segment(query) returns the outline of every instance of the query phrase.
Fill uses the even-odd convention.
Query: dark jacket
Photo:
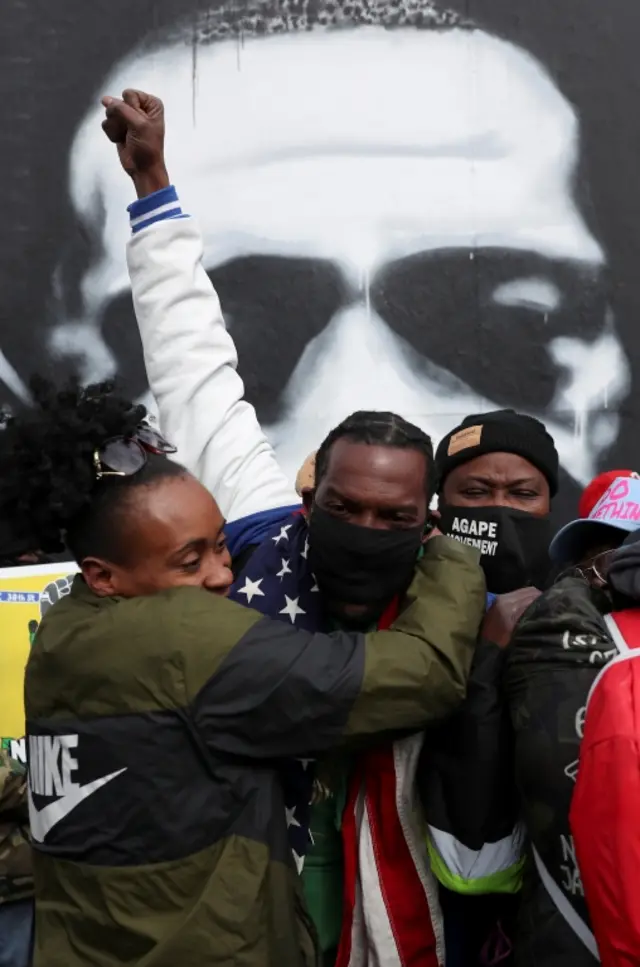
[[[443,910],[448,967],[474,967],[482,961],[481,950],[495,941],[498,924],[509,937],[513,937],[513,920],[522,879],[523,842],[513,770],[513,734],[502,686],[506,651],[491,642],[480,639],[474,655],[465,702],[447,721],[435,725],[426,731],[417,778],[418,788],[429,827],[428,844],[432,868],[441,885],[440,897]]]
[[[426,734],[418,776],[418,786],[426,817],[436,843],[440,832],[450,838],[452,851],[449,865],[438,854],[435,861],[441,882],[457,892],[473,896],[491,892],[516,893],[520,884],[521,839],[517,831],[518,806],[513,779],[512,756],[512,732],[502,688],[502,675],[507,651],[480,638],[473,660],[466,699],[460,709],[448,720],[431,727]]]
[[[198,589],[184,588],[137,599],[98,598],[77,578],[70,595],[47,613],[36,636],[26,672],[26,703],[37,909],[35,967],[110,967],[126,963],[142,967],[306,967],[319,963],[316,944],[290,851],[278,762],[280,758],[320,753],[344,741],[389,729],[417,727],[450,713],[463,698],[476,635],[484,607],[484,580],[473,551],[442,538],[431,541],[407,596],[406,606],[390,632],[324,635],[305,632]]]
[[[532,853],[534,848],[550,876],[585,922],[589,922],[569,825],[569,809],[574,788],[587,694],[598,672],[615,653],[601,615],[611,609],[606,595],[591,589],[581,577],[563,577],[531,606],[517,628],[507,656],[505,688],[515,735],[515,771],[524,822],[531,846],[525,871],[518,933],[515,946],[517,967],[592,967],[596,963],[555,906],[542,881]]]

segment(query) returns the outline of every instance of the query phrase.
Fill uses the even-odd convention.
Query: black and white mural
[[[8,56],[1,61],[3,144],[0,163],[7,204],[0,224],[0,395],[13,406],[28,405],[27,380],[33,371],[78,372],[87,380],[118,374],[130,392],[143,398],[147,392],[124,260],[131,188],[101,130],[99,96],[133,86],[156,93],[165,101],[169,169],[187,210],[197,216],[205,237],[207,267],[220,295],[249,397],[292,479],[303,459],[334,424],[355,408],[392,408],[437,438],[469,412],[510,405],[543,419],[556,439],[565,472],[566,500],[603,465],[636,465],[634,380],[639,374],[640,249],[638,168],[640,161],[639,63],[636,54],[640,9],[630,2],[586,0],[469,0],[444,6],[429,0],[238,0],[231,4],[147,0],[82,3],[78,0],[7,0]]]

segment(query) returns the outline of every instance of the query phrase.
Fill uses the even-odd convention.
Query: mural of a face
[[[128,85],[157,93],[166,102],[168,166],[187,210],[196,215],[205,236],[205,259],[238,349],[246,390],[292,481],[304,457],[338,421],[355,409],[393,409],[438,438],[467,413],[508,405],[544,419],[556,440],[564,467],[580,482],[591,477],[599,454],[617,435],[616,405],[628,388],[628,368],[607,303],[603,279],[606,256],[581,215],[572,191],[579,149],[579,118],[537,61],[517,47],[472,27],[427,28],[359,26],[202,42],[196,46],[181,39],[133,55],[115,69],[99,91],[117,94]],[[82,283],[83,317],[60,322],[52,339],[57,352],[81,354],[88,379],[129,368],[136,353],[125,263],[126,209],[133,193],[101,131],[98,106],[81,124],[71,151],[70,187],[76,211],[89,229],[99,234],[98,256]]]

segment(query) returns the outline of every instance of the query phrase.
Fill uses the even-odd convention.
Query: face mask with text
[[[528,586],[544,587],[550,568],[548,549],[551,538],[551,526],[548,516],[541,517],[522,511],[506,507],[454,507],[444,505],[440,511],[439,529],[446,535],[479,550],[481,555],[480,563],[485,573],[488,591],[494,594],[502,594]]]

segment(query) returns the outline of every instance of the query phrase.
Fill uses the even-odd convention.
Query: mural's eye
[[[312,259],[254,255],[235,259],[208,272],[218,293],[225,318],[231,321],[230,330],[239,355],[239,368],[245,384],[246,397],[256,407],[260,420],[265,423],[275,422],[279,415],[281,395],[308,343],[323,331],[347,298],[347,290],[339,269],[331,262]]]
[[[426,380],[430,376],[428,368],[432,362],[461,380],[463,384],[500,405],[542,413],[551,404],[557,392],[559,370],[551,348],[553,339],[566,334],[591,339],[603,332],[606,316],[606,292],[599,267],[546,258],[538,253],[505,249],[439,250],[418,253],[385,266],[375,279],[370,296],[378,314],[423,357]]]

